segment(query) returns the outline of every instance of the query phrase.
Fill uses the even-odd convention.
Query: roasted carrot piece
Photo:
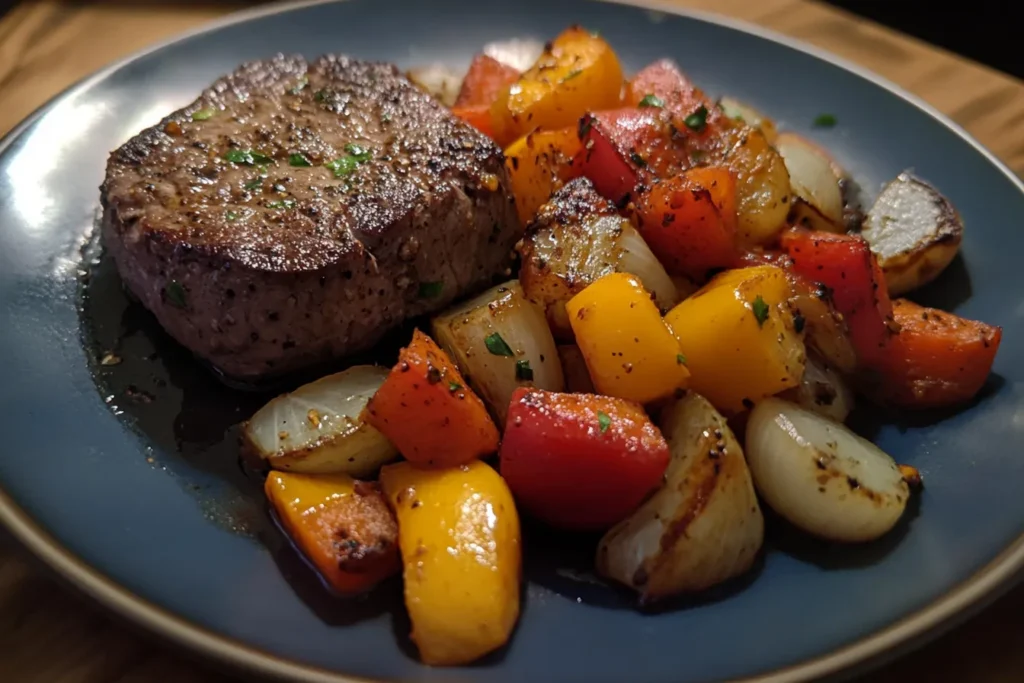
[[[982,387],[988,376],[1001,341],[1002,331],[1000,327],[962,318],[953,314],[919,305],[904,299],[893,301],[893,315],[901,331],[890,340],[881,378],[883,399],[890,404],[915,409],[951,407],[969,401]]]
[[[397,522],[376,484],[356,480],[346,475],[311,475],[272,471],[265,482],[265,493],[287,534],[333,589],[347,595],[363,592],[400,570]]]
[[[472,61],[463,81],[454,106],[458,108],[482,105],[489,107],[496,99],[501,90],[517,80],[520,74],[518,70],[484,54],[478,54]]]
[[[398,361],[387,378],[366,406],[367,421],[387,437],[410,462],[420,466],[447,467],[459,465],[496,451],[498,444],[498,431],[480,398],[472,391],[451,360],[430,337],[415,329],[411,343],[400,351]]]
[[[639,231],[669,272],[684,275],[703,282],[710,270],[736,266],[740,257],[736,244],[736,186],[734,178],[728,169],[711,167],[690,170],[679,176],[672,177],[653,184],[639,199],[636,205]]]
[[[494,139],[494,130],[489,106],[483,105],[477,106],[455,107],[451,110],[455,116],[476,128],[482,133]]]

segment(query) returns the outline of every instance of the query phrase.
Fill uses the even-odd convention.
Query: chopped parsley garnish
[[[761,295],[757,295],[752,304],[752,309],[759,327],[763,327],[764,322],[767,320],[769,312],[769,306],[764,300]]]
[[[826,113],[818,115],[813,121],[814,126],[827,128],[834,127],[837,123],[837,119],[834,115]]]
[[[352,143],[345,144],[345,151],[359,162],[365,162],[369,160],[371,156],[371,151],[362,146]]]
[[[566,76],[562,78],[560,82],[564,83],[565,82],[570,80],[582,74],[582,70],[578,69],[572,69]]]
[[[289,162],[290,166],[295,167],[309,167],[312,165],[308,159],[301,153],[294,153],[289,156]]]
[[[290,199],[273,200],[267,201],[265,205],[267,208],[274,209],[292,209],[296,204],[296,200],[288,198]]]
[[[297,95],[307,86],[309,81],[307,76],[303,76],[297,83],[296,85],[289,90],[289,93],[293,95]]]
[[[644,108],[648,107],[663,108],[664,106],[664,101],[660,98],[653,94],[648,94],[643,97],[639,103],[639,107]]]
[[[450,392],[455,392],[460,390],[464,387],[460,383],[453,381],[449,381],[448,386]]]
[[[681,354],[677,354],[676,359],[678,364],[681,365],[685,365],[687,361],[687,360],[685,355],[680,353]]]
[[[604,433],[608,430],[611,425],[611,418],[607,414],[602,411],[598,411],[597,414],[600,433]]]
[[[164,291],[167,300],[174,306],[182,309],[187,308],[187,294],[185,289],[179,282],[172,280],[165,286]]]
[[[233,210],[228,210],[226,213],[226,219],[229,221],[234,221],[240,218],[241,214]]]
[[[685,118],[684,122],[687,127],[697,132],[701,132],[705,129],[707,120],[708,112],[707,108],[702,104],[696,111]]]
[[[444,285],[444,281],[437,281],[435,282],[421,282],[419,286],[418,293],[419,298],[424,299],[432,299],[440,296],[443,291]]]
[[[331,93],[327,90],[323,89],[317,91],[314,96],[315,101],[322,103],[326,101]]]
[[[230,162],[246,165],[268,164],[273,162],[273,158],[261,153],[247,150],[232,149],[225,153],[223,158]]]
[[[207,120],[211,118],[216,114],[216,110],[209,108],[205,108],[196,111],[191,114],[191,121],[203,121]]]
[[[647,166],[647,162],[636,152],[632,152],[630,155],[630,158],[637,166],[642,168]]]
[[[485,338],[485,346],[491,354],[499,356],[511,357],[515,354],[499,333],[493,333]]]
[[[517,360],[515,371],[517,381],[532,381],[534,377],[534,373],[530,365],[529,360]]]
[[[243,185],[244,189],[248,191],[252,191],[261,188],[263,183],[263,177],[257,177],[247,182]]]

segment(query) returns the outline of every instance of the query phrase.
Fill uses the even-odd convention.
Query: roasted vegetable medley
[[[954,408],[971,402],[989,375],[1001,338],[1001,329],[897,298],[936,278],[958,253],[964,226],[950,202],[924,180],[904,173],[886,186],[866,214],[851,202],[851,179],[827,152],[736,99],[711,100],[671,61],[659,61],[626,78],[615,52],[600,36],[573,26],[542,48],[523,41],[486,47],[463,76],[434,66],[409,75],[504,149],[517,209],[525,228],[518,277],[451,308],[417,330],[392,367],[356,366],[274,399],[245,423],[245,446],[272,468],[264,490],[283,528],[333,592],[359,594],[401,570],[414,641],[424,662],[437,665],[465,664],[503,645],[514,629],[520,606],[521,514],[560,530],[604,533],[594,550],[596,574],[634,591],[644,604],[704,589],[747,572],[762,548],[765,528],[761,504],[808,534],[839,543],[871,542],[894,528],[921,478],[842,424],[859,399],[903,410]]]

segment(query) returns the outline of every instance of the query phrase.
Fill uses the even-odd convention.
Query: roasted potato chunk
[[[890,295],[896,297],[931,282],[950,264],[957,254],[962,240],[963,226],[960,216],[950,202],[930,184],[904,171],[884,188],[869,213],[863,227],[862,235],[868,241],[882,268]]]
[[[629,517],[608,531],[599,544],[596,565],[600,574],[637,590],[643,602],[651,602],[678,594],[700,591],[743,573],[750,568],[763,543],[764,523],[743,452],[722,415],[703,397],[691,393],[666,408],[662,415],[661,428],[669,443],[671,458],[662,487]]]

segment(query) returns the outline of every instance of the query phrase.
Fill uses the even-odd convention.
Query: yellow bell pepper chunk
[[[398,531],[395,518],[376,484],[356,480],[345,474],[313,475],[272,471],[265,482],[265,493],[286,532],[332,588],[341,594],[355,594],[368,590],[382,580],[397,573],[400,567],[398,547]]]
[[[560,34],[532,67],[521,75],[519,79],[500,93],[491,109],[496,136],[499,142],[507,143],[534,129],[552,129],[575,127],[580,117],[587,112],[613,108],[620,104],[623,81],[621,66],[612,48],[602,39],[579,27],[572,27]]]
[[[690,375],[680,345],[663,319],[655,303],[636,277],[626,273],[613,273],[600,278],[566,303],[566,310],[579,347],[598,393],[645,403],[671,395],[676,390],[685,386]]]
[[[521,559],[520,524],[511,493],[500,475],[485,463],[475,461],[459,467],[437,470],[418,469],[406,461],[382,468],[380,478],[385,494],[398,518],[400,549],[404,564],[405,603],[412,623],[412,637],[424,662],[433,665],[456,665],[468,663],[505,644],[518,618],[520,602]]]
[[[806,360],[805,344],[796,329],[787,302],[791,295],[785,272],[774,266],[758,266],[723,272],[670,311],[665,320],[677,336],[691,374],[690,387],[705,397],[720,411],[736,413],[752,406],[754,402],[799,384]]]
[[[523,136],[510,145],[505,151],[506,162],[520,220],[525,225],[531,221],[542,204],[546,202],[554,192],[573,176],[572,159],[582,147],[575,128],[565,128],[560,130],[538,131]]]

